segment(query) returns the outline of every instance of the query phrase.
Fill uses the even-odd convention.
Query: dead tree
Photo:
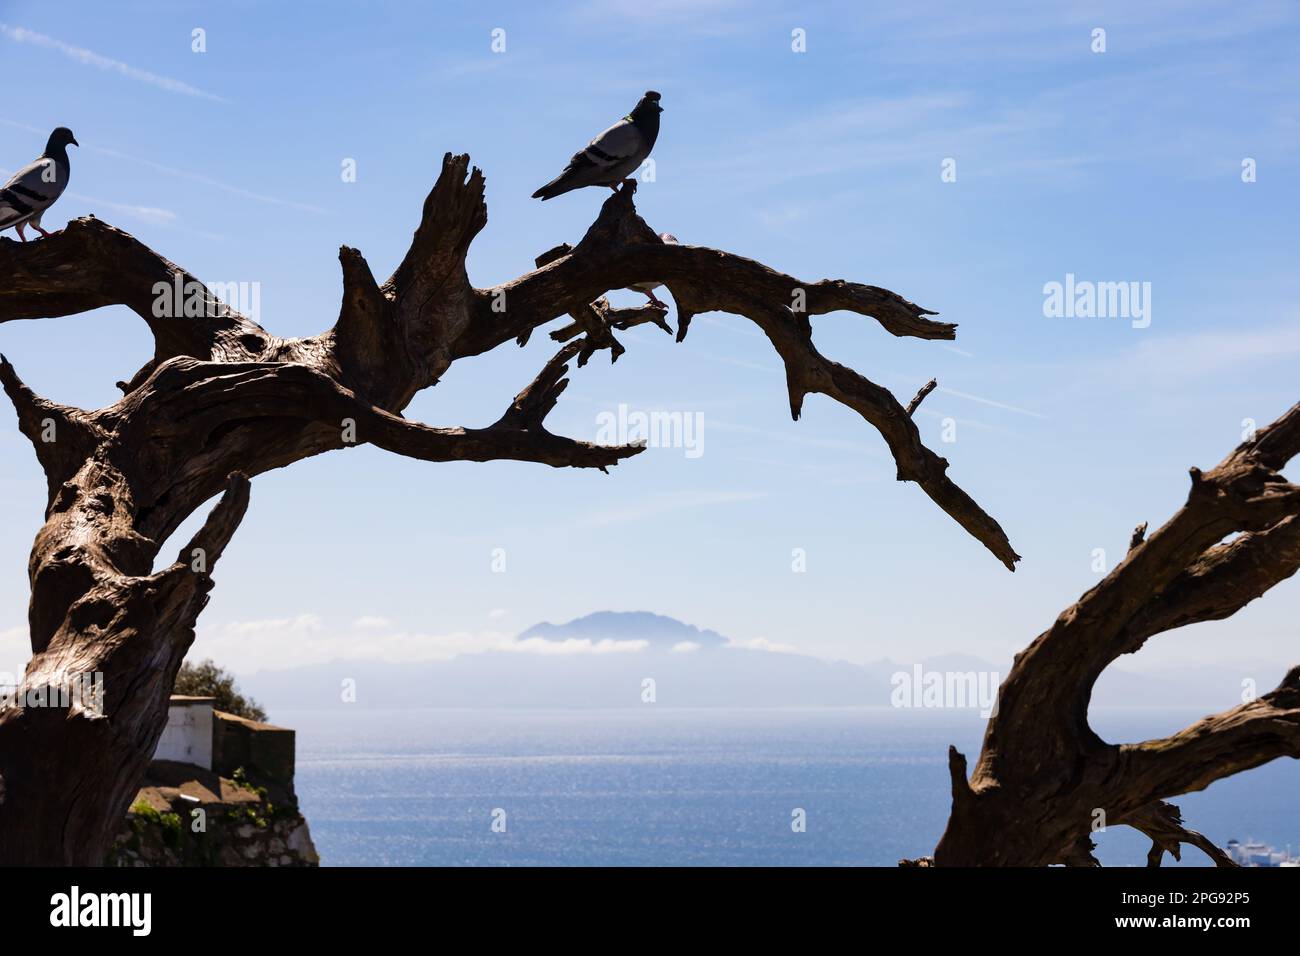
[[[1207,472],[1191,469],[1191,487],[1185,505],[1147,539],[1145,522],[1134,531],[1126,558],[1018,656],[1000,690],[996,711],[988,723],[979,762],[968,781],[966,758],[950,747],[949,761],[953,798],[950,820],[932,859],[939,866],[986,866],[1097,865],[1090,836],[1094,822],[1133,827],[1153,839],[1147,865],[1158,866],[1165,850],[1178,859],[1183,842],[1200,848],[1220,867],[1235,864],[1206,837],[1184,826],[1178,809],[1165,801],[1280,757],[1300,758],[1300,667],[1291,668],[1276,689],[1224,712],[1207,717],[1166,738],[1126,744],[1104,742],[1088,727],[1088,707],[1095,680],[1120,655],[1137,652],[1150,637],[1190,624],[1227,618],[1300,568],[1300,486],[1288,483],[1279,471],[1300,451],[1300,405],[1295,406]]]
[[[280,339],[208,295],[199,310],[158,309],[159,290],[196,283],[192,276],[123,232],[93,218],[77,219],[53,237],[25,244],[0,240],[0,321],[51,318],[119,304],[136,311],[153,332],[155,355],[122,388],[121,400],[95,412],[64,406],[32,394],[7,361],[0,361],[0,377],[49,480],[48,517],[30,554],[30,636],[33,655],[18,691],[19,700],[66,687],[81,674],[103,674],[102,707],[8,706],[0,715],[0,863],[93,864],[100,862],[157,744],[173,682],[212,586],[212,571],[249,505],[249,478],[313,455],[364,443],[424,461],[509,459],[602,470],[642,450],[641,445],[605,446],[553,435],[542,424],[567,384],[568,362],[583,364],[598,350],[622,353],[614,332],[646,322],[669,328],[658,308],[611,309],[601,294],[636,282],[664,281],[678,304],[680,342],[695,314],[716,309],[747,317],[762,329],[785,363],[791,411],[797,420],[806,393],[822,393],[860,413],[888,442],[901,480],[912,481],[1011,570],[1018,559],[1000,526],[946,476],[947,462],[924,445],[907,411],[889,391],[821,355],[812,343],[810,316],[842,309],[873,317],[893,335],[952,340],[956,328],[888,290],[844,281],[802,282],[749,259],[701,246],[665,245],[635,212],[632,185],[609,197],[581,242],[545,253],[535,270],[495,288],[474,289],[465,272],[466,250],[487,221],[482,174],[463,156],[447,155],[402,264],[381,286],[357,249],[341,248],[342,304],[333,328],[309,339]],[[561,348],[490,428],[437,428],[403,419],[401,410],[456,362],[527,337],[536,328],[566,314],[573,321],[552,333]],[[169,567],[153,574],[154,558],[185,518],[220,495],[205,524]]]

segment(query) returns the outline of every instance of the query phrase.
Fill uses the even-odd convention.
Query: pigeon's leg
[[[609,186],[613,192],[617,193],[619,190],[618,184],[611,183]]]
[[[30,223],[35,230],[40,233],[41,237],[48,237],[52,234],[45,230],[39,225],[34,222]]]
[[[647,296],[651,305],[655,306],[656,308],[667,309],[667,305],[656,297],[652,291],[647,290],[643,290]]]
[[[24,231],[25,223],[20,223],[15,227],[21,241],[26,242],[27,240]]]

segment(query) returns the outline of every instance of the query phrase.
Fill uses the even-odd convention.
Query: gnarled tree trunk
[[[1127,557],[1020,654],[1000,690],[996,711],[989,721],[979,762],[968,781],[965,757],[950,749],[953,804],[947,828],[933,855],[939,866],[1096,864],[1090,835],[1095,824],[1133,826],[1153,839],[1148,864],[1158,866],[1165,850],[1178,857],[1181,842],[1197,846],[1222,867],[1236,864],[1202,835],[1183,826],[1179,809],[1163,801],[1283,756],[1300,757],[1300,667],[1292,668],[1276,689],[1225,712],[1209,716],[1167,738],[1117,745],[1100,739],[1088,725],[1087,712],[1094,681],[1120,655],[1137,652],[1151,636],[1189,624],[1228,617],[1300,568],[1300,487],[1289,483],[1278,473],[1300,449],[1300,404],[1235,450],[1209,473],[1193,468],[1187,503],[1147,540],[1145,523],[1135,530]]]
[[[320,453],[365,443],[427,461],[510,459],[601,470],[643,450],[641,445],[603,446],[552,435],[542,423],[565,387],[569,361],[583,365],[596,350],[624,351],[613,333],[646,322],[668,329],[660,308],[611,309],[600,295],[636,282],[664,281],[678,302],[680,342],[694,314],[717,309],[748,317],[762,329],[785,362],[792,415],[798,419],[804,394],[819,391],[852,408],[883,435],[897,462],[899,479],[914,482],[1011,570],[1018,558],[998,524],[946,476],[947,462],[922,444],[908,407],[859,374],[820,355],[813,345],[809,316],[841,309],[873,316],[892,334],[952,340],[956,329],[888,290],[842,281],[801,282],[751,260],[708,248],[663,244],[633,209],[633,183],[606,200],[597,220],[576,247],[561,246],[540,258],[535,270],[495,288],[475,289],[464,271],[467,248],[486,223],[483,176],[462,156],[447,156],[403,262],[381,286],[357,249],[342,248],[343,302],[335,326],[316,337],[280,339],[207,295],[201,316],[158,306],[162,293],[197,280],[128,235],[90,217],[49,238],[22,244],[0,239],[0,321],[58,317],[117,303],[127,305],[147,322],[155,339],[155,356],[128,382],[116,404],[90,413],[35,396],[0,356],[0,377],[49,479],[49,506],[30,561],[32,657],[18,698],[39,703],[40,690],[77,687],[83,674],[102,674],[103,699],[50,706],[8,706],[0,711],[0,863],[99,864],[134,794],[164,726],[169,693],[212,585],[212,570],[247,509],[250,477]],[[417,392],[436,383],[451,363],[530,336],[533,329],[567,314],[573,321],[551,334],[561,348],[493,426],[483,429],[437,428],[408,421],[399,415]],[[151,573],[161,545],[190,514],[220,495],[204,527],[165,570]]]

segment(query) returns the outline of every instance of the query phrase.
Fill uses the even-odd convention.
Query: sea
[[[296,790],[324,866],[895,866],[899,859],[931,854],[950,809],[946,749],[954,743],[974,764],[985,723],[972,712],[862,708],[812,709],[672,709],[650,704],[637,709],[552,711],[447,709],[369,710],[343,705],[331,710],[277,710],[271,720],[297,731]],[[1284,759],[1176,799],[1186,824],[1218,842],[1253,839],[1300,855],[1300,822],[1295,811],[1300,762]],[[1106,740],[1138,741],[1176,731],[1204,714],[1159,710],[1107,710],[1092,714],[1092,727]],[[1119,825],[1094,834],[1098,859],[1106,866],[1144,866],[1149,840]],[[1210,865],[1200,850],[1185,846],[1181,865]]]

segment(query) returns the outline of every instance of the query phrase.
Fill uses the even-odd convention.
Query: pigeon
[[[647,91],[628,116],[600,133],[584,150],[573,155],[568,165],[558,177],[535,192],[532,197],[546,200],[578,188],[606,185],[613,189],[640,166],[650,153],[658,136],[661,110],[659,92]]]
[[[70,130],[60,126],[52,132],[41,157],[16,172],[0,190],[0,231],[14,226],[22,242],[27,240],[23,230],[28,223],[44,237],[50,234],[40,226],[43,213],[56,201],[66,188],[71,170],[66,146],[79,145]]]
[[[626,288],[641,292],[647,296],[651,305],[665,310],[668,306],[655,296],[654,290],[662,287],[663,283],[658,281],[649,281],[631,284]],[[668,233],[662,233],[659,237],[664,244],[677,244],[678,240],[672,235]]]

